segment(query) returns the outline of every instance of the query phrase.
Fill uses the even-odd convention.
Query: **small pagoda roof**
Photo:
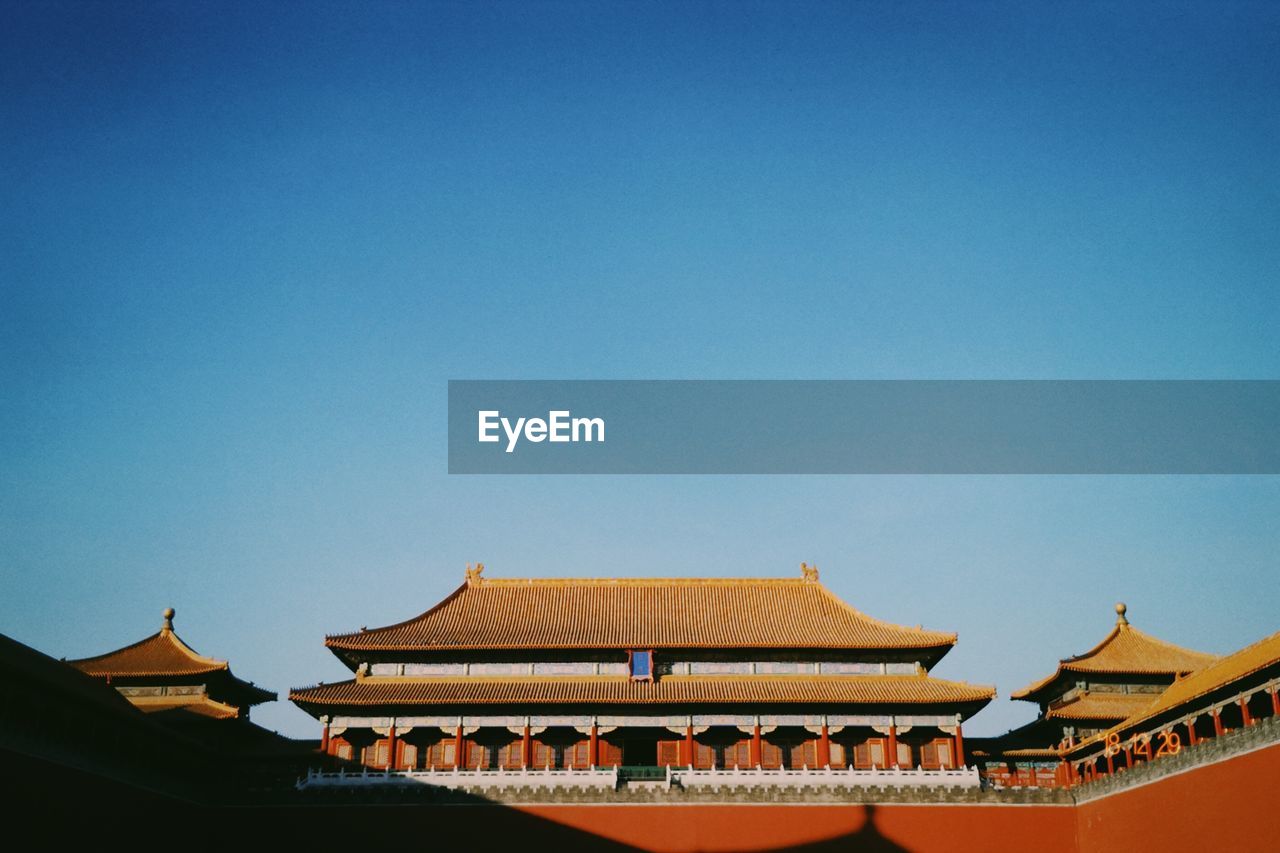
[[[825,703],[911,705],[970,703],[985,704],[994,697],[994,687],[944,680],[925,675],[901,676],[852,676],[774,675],[770,676],[666,676],[653,683],[612,676],[572,677],[524,677],[502,678],[472,677],[435,678],[365,677],[290,691],[290,700],[306,709],[366,706],[535,704],[602,704],[607,705]]]
[[[1045,714],[1045,719],[1119,721],[1149,705],[1153,698],[1152,694],[1119,694],[1087,692],[1077,699],[1057,707],[1051,707]]]
[[[1087,652],[1061,661],[1054,673],[1012,694],[1010,698],[1038,701],[1042,691],[1054,684],[1065,673],[1156,675],[1175,676],[1199,669],[1217,660],[1217,656],[1188,649],[1159,639],[1132,626],[1126,616],[1127,607],[1120,602],[1116,607],[1117,617],[1115,626],[1103,640]]]
[[[997,754],[1006,758],[1041,759],[1057,759],[1060,755],[1060,750],[1053,747],[1044,747],[1040,748],[1019,748],[1001,751]]]
[[[160,713],[174,711],[179,711],[213,719],[229,719],[239,717],[240,709],[233,705],[215,700],[206,695],[196,696],[137,696],[129,698],[139,709],[147,713]]]
[[[802,578],[734,579],[713,578],[619,579],[492,579],[481,576],[482,566],[468,570],[466,582],[440,603],[416,617],[395,625],[326,637],[325,644],[352,667],[356,658],[347,652],[437,650],[693,648],[932,650],[934,659],[955,643],[956,634],[901,626],[869,617],[842,601],[819,582],[816,568],[802,566]]]
[[[164,611],[164,621],[160,631],[132,644],[98,656],[66,661],[67,664],[89,675],[112,681],[121,680],[154,680],[166,678],[183,678],[213,675],[230,684],[248,706],[274,700],[277,696],[272,692],[235,677],[231,672],[228,662],[201,655],[185,643],[173,629],[174,610],[169,608]]]

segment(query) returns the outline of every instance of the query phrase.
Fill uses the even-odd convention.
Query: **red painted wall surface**
[[[1139,850],[1178,853],[1182,851],[1229,851],[1233,853],[1269,853],[1280,850],[1280,745],[1276,745],[1077,806],[1079,853],[1134,853]]]
[[[1005,849],[1033,849],[1038,853],[1075,853],[1075,812],[1070,806],[850,805],[785,805],[573,806],[525,806],[520,810],[596,836],[653,851],[763,851],[767,850],[844,851],[935,853],[964,853]]]

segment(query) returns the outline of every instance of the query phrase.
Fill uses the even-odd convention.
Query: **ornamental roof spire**
[[[173,631],[173,619],[176,613],[173,607],[167,607],[162,614],[163,618],[162,631]]]
[[[1185,648],[1152,636],[1131,625],[1127,618],[1127,606],[1122,602],[1115,604],[1116,624],[1103,640],[1087,652],[1061,660],[1054,673],[1012,694],[1010,698],[1041,702],[1054,691],[1049,691],[1064,673],[1100,673],[1175,677],[1200,669],[1217,660],[1217,656]]]

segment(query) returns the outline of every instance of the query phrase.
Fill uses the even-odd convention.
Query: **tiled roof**
[[[1280,664],[1280,631],[1239,651],[1220,659],[1173,683],[1167,690],[1137,713],[1124,721],[1123,726],[1128,727],[1192,702],[1266,668]]]
[[[66,661],[68,665],[92,676],[115,682],[131,680],[152,680],[168,678],[182,678],[209,675],[211,684],[219,685],[215,695],[228,694],[236,702],[251,705],[275,700],[276,694],[233,676],[228,662],[200,655],[179,638],[172,628],[173,609],[167,609],[162,630],[138,642],[114,651],[93,657]]]
[[[1054,683],[1063,672],[1156,675],[1174,675],[1188,673],[1218,660],[1216,656],[1191,650],[1156,638],[1130,625],[1124,615],[1123,605],[1117,605],[1119,615],[1116,626],[1098,645],[1083,654],[1062,660],[1053,674],[1013,693],[1011,699],[1033,699],[1038,692]]]
[[[1150,704],[1153,698],[1153,694],[1132,694],[1086,693],[1079,698],[1060,707],[1052,708],[1044,715],[1048,719],[1081,720],[1121,720]]]
[[[1057,748],[1047,747],[1045,748],[1021,748],[999,751],[998,754],[1006,758],[1027,758],[1031,759],[1038,758],[1059,758],[1060,752]]]
[[[206,695],[189,697],[173,696],[138,696],[130,697],[130,701],[138,708],[146,713],[153,713],[177,710],[215,719],[231,719],[239,716],[239,709],[231,705],[214,700]]]
[[[67,663],[88,674],[98,676],[172,676],[195,675],[229,669],[227,662],[199,655],[182,641],[169,627],[136,643],[99,656],[69,661]]]
[[[578,678],[538,677],[494,678],[420,678],[370,677],[292,690],[289,699],[302,706],[328,706],[518,704],[529,703],[550,704],[811,703],[890,704],[987,703],[994,695],[994,688],[921,676],[667,676],[655,682],[634,682],[625,678],[603,676]]]
[[[575,648],[792,648],[920,649],[952,646],[956,634],[900,626],[872,618],[845,604],[816,580],[816,572],[808,569],[804,579],[485,579],[472,569],[465,584],[440,603],[419,616],[397,625],[326,637],[326,645],[335,650],[379,650]]]

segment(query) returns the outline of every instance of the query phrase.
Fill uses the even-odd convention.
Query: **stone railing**
[[[371,770],[366,768],[358,772],[323,772],[311,770],[296,784],[299,790],[328,787],[359,787],[424,785],[456,790],[479,790],[483,791],[523,788],[561,789],[565,790],[616,789],[618,784],[617,768],[548,770],[544,769],[498,770],[435,770],[407,771]]]
[[[653,782],[668,790],[675,788],[707,790],[829,788],[922,788],[949,789],[980,788],[980,779],[976,768],[927,770],[923,769],[762,769],[758,768],[702,769],[666,767]],[[327,772],[312,770],[296,783],[299,790],[330,788],[408,787],[420,785],[453,790],[490,791],[522,789],[563,790],[614,790],[619,788],[618,768],[493,770],[380,770],[363,768],[358,771]]]
[[[923,769],[830,769],[769,770],[754,768],[699,770],[688,768],[669,768],[668,780],[685,788],[714,788],[723,789],[764,787],[770,788],[829,787],[853,788],[864,787],[890,787],[979,788],[981,784],[977,768],[927,770]]]
[[[1082,783],[1073,789],[1074,799],[1081,804],[1133,787],[1154,782],[1166,776],[1188,771],[1204,765],[1213,764],[1251,752],[1280,744],[1280,718],[1270,717],[1258,721],[1253,725],[1233,730],[1217,737],[1203,739],[1193,746],[1182,749],[1178,754],[1140,763],[1134,767]]]

